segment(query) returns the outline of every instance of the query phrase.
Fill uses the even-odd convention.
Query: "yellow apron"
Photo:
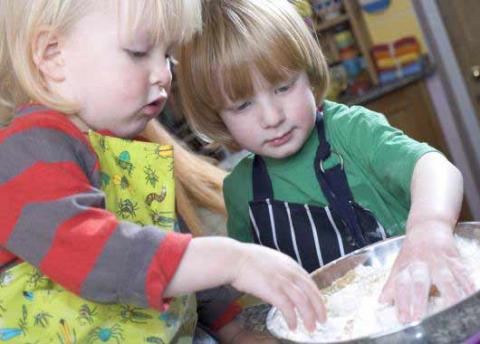
[[[87,301],[66,290],[52,281],[28,263],[22,263],[7,270],[0,275],[0,342],[49,344],[54,343],[66,344],[85,343],[191,343],[197,319],[195,295],[188,295],[171,300],[168,310],[163,313],[130,305],[107,305]],[[89,132],[89,140],[96,151],[100,162],[102,188],[106,194],[106,208],[116,214],[119,219],[146,225],[153,224],[165,230],[173,230],[175,223],[175,200],[173,170],[173,147],[138,141],[125,140]]]

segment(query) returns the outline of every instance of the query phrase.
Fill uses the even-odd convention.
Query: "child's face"
[[[315,100],[307,74],[303,72],[294,74],[286,81],[278,85],[271,86],[262,78],[258,72],[252,71],[254,80],[254,94],[252,98],[239,101],[229,105],[220,114],[226,126],[237,143],[243,148],[260,155],[275,158],[285,158],[297,152],[302,146],[308,137],[315,123],[316,107]]]
[[[163,40],[156,44],[152,41],[148,31],[137,31],[129,40],[128,31],[123,32],[125,25],[114,10],[96,9],[79,21],[67,35],[63,37],[61,52],[63,56],[65,75],[65,80],[60,90],[67,99],[76,102],[80,107],[77,125],[98,130],[108,130],[119,137],[133,137],[143,130],[147,122],[159,114],[163,107],[170,89],[171,79],[170,61],[168,55],[171,43]]]

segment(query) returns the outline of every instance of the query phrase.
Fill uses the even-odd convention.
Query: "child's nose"
[[[270,103],[265,105],[263,108],[262,115],[261,117],[262,123],[261,123],[264,128],[275,127],[282,123],[284,121],[285,117],[284,111],[283,111],[282,107],[275,104]]]
[[[153,85],[157,84],[161,86],[162,87],[166,88],[171,85],[170,84],[172,80],[172,75],[171,71],[170,60],[166,57],[163,61],[159,63],[154,66],[150,75],[150,83]]]

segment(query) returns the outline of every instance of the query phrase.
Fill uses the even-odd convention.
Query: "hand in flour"
[[[457,302],[466,295],[471,294],[474,290],[474,286],[460,260],[459,253],[456,247],[452,230],[448,228],[441,228],[444,224],[437,223],[414,229],[408,232],[401,250],[395,262],[391,273],[380,298],[380,302],[394,302],[397,310],[397,316],[400,322],[404,323],[421,320],[427,311],[428,299],[432,286],[435,286],[445,302],[445,306],[450,305]]]
[[[316,326],[316,321],[325,322],[326,318],[326,312],[322,296],[309,274],[289,256],[272,249],[254,244],[241,243],[230,238],[214,237],[200,237],[192,239],[182,258],[177,271],[165,290],[163,296],[169,297],[211,288],[221,285],[229,284],[238,290],[255,296],[277,307],[283,314],[290,328],[295,330],[297,323],[297,312],[301,317],[307,329],[313,331]]]
[[[418,160],[415,166],[410,187],[411,195],[411,205],[406,226],[406,238],[393,267],[392,271],[380,297],[381,302],[395,302],[398,319],[404,323],[420,319],[426,314],[428,298],[431,287],[435,286],[448,305],[456,302],[466,294],[474,292],[474,286],[460,260],[459,253],[455,245],[453,231],[459,215],[463,197],[463,180],[461,172],[441,154],[436,152],[432,152],[424,155]]]
[[[290,329],[294,330],[297,325],[296,310],[302,318],[307,329],[313,331],[316,326],[316,321],[325,322],[326,318],[326,311],[321,293],[307,272],[288,256],[274,250],[254,244],[242,244],[243,248],[233,272],[231,285],[237,289],[254,295],[277,307],[283,314]]]

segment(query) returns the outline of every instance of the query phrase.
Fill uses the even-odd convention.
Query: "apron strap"
[[[353,200],[353,196],[349,187],[343,167],[343,161],[330,169],[324,170],[322,163],[327,160],[332,154],[331,147],[326,138],[323,116],[323,114],[318,111],[317,116],[316,124],[319,141],[319,145],[316,152],[314,163],[314,170],[323,192],[329,204],[335,203],[339,201],[348,202]],[[337,156],[341,159],[340,155]]]
[[[259,155],[255,155],[253,163],[252,173],[253,195],[253,200],[273,199],[273,189],[271,180],[268,173],[265,161]]]
[[[319,141],[319,146],[317,149],[316,155],[315,166],[316,166],[322,161],[326,161],[330,157],[331,153],[331,148],[326,138],[324,127],[323,112],[317,110],[316,119],[316,125],[317,133]],[[319,163],[317,165],[317,159],[319,159]]]
[[[335,211],[346,223],[351,236],[359,247],[366,246],[368,243],[364,237],[359,222],[359,220],[353,206],[353,196],[349,187],[345,172],[343,168],[343,163],[337,165],[327,170],[323,169],[322,164],[331,154],[332,150],[326,138],[324,125],[323,114],[318,111],[316,127],[319,138],[319,146],[316,153],[314,164],[315,173],[318,181],[331,209]]]

